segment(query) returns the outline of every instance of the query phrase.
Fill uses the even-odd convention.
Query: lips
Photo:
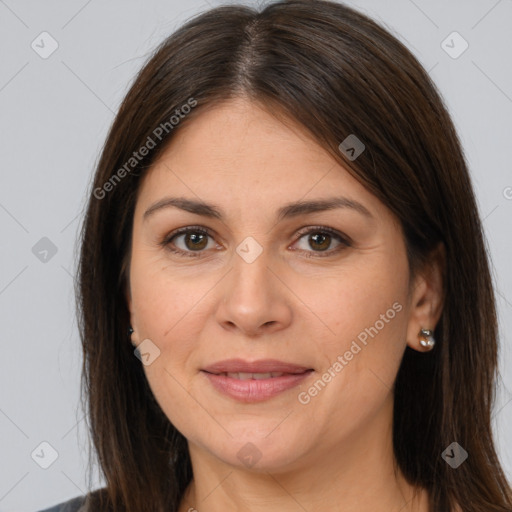
[[[272,374],[299,374],[312,369],[307,367],[302,366],[273,359],[268,359],[250,362],[240,359],[230,359],[215,363],[204,368],[202,370],[216,375],[223,374]]]
[[[215,363],[204,368],[202,372],[213,387],[222,394],[241,402],[258,402],[266,400],[292,388],[297,386],[307,378],[315,370],[302,366],[271,359],[250,362],[239,359],[232,359]]]
[[[225,376],[230,378],[234,378],[240,380],[248,380],[250,379],[259,380],[280,377],[286,374],[283,372],[268,372],[264,373],[242,372],[223,372],[215,375]]]

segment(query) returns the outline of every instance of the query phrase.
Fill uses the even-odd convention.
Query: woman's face
[[[253,103],[237,98],[202,113],[179,130],[170,145],[141,183],[134,216],[129,299],[134,342],[141,345],[145,373],[158,403],[175,427],[187,438],[192,452],[233,465],[277,470],[296,467],[333,456],[350,456],[365,439],[364,450],[369,450],[373,442],[391,434],[392,387],[407,340],[413,345],[420,325],[417,321],[402,232],[390,211],[296,125],[282,123]],[[186,227],[189,233],[176,233]]]

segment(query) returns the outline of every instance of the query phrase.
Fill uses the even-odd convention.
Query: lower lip
[[[279,394],[298,385],[308,377],[312,373],[312,369],[299,374],[288,374],[278,377],[258,380],[252,379],[242,380],[220,375],[217,375],[203,371],[202,372],[217,390],[239,401],[248,403],[263,401]]]

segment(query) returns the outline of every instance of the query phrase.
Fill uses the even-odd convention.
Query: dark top
[[[80,496],[61,503],[49,508],[45,509],[39,512],[79,512],[82,506],[85,502],[85,496]]]

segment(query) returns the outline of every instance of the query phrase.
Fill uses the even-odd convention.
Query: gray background
[[[81,358],[75,316],[72,277],[75,271],[76,236],[93,170],[112,119],[135,74],[153,48],[190,16],[220,2],[155,0],[147,1],[95,0],[47,1],[0,0],[0,139],[2,144],[0,182],[0,226],[2,237],[0,253],[0,299],[2,354],[0,361],[0,511],[34,511],[86,492],[86,431],[78,401]],[[497,289],[502,347],[500,358],[501,374],[494,420],[498,451],[510,480],[512,476],[512,336],[512,255],[510,222],[512,211],[512,176],[509,152],[512,132],[511,0],[403,1],[354,0],[347,3],[384,24],[415,54],[434,79],[446,101],[462,141],[473,177],[491,255]],[[470,44],[467,50],[454,59],[440,45],[455,30]],[[38,36],[45,30],[58,42],[58,49],[44,60],[30,45],[39,44],[39,51],[51,49],[50,40]],[[46,470],[37,465],[50,462],[51,451],[38,445],[45,440],[58,452],[58,459]],[[448,41],[452,53],[462,49],[461,40]],[[48,240],[38,242],[46,236],[58,251],[53,255]],[[96,475],[95,487],[103,485]]]

